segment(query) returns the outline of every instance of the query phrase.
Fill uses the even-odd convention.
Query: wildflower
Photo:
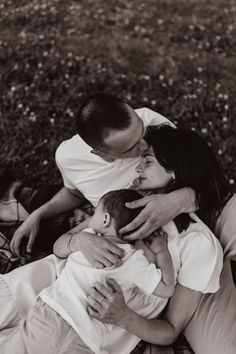
[[[34,122],[32,123],[36,122],[37,118],[35,115],[31,115],[29,118],[29,121]]]

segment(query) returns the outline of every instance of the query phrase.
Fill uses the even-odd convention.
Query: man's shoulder
[[[69,139],[62,142],[58,147],[56,151],[56,160],[62,163],[62,162],[70,160],[70,161],[85,160],[91,159],[91,154],[90,152],[91,148],[82,140],[78,134],[75,135]]]

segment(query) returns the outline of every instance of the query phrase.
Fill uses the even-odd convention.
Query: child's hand
[[[168,250],[167,241],[167,234],[161,229],[159,229],[151,235],[146,241],[146,245],[156,254],[162,251]]]

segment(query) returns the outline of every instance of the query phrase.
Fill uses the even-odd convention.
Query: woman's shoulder
[[[193,213],[190,214],[192,221],[189,225],[188,228],[180,233],[180,243],[185,249],[187,244],[189,248],[190,248],[194,250],[204,249],[209,251],[211,249],[213,250],[221,248],[220,244],[218,240],[211,230],[208,227],[208,226],[203,223],[198,216]]]

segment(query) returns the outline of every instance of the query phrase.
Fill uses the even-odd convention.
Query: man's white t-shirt
[[[115,279],[122,287],[127,305],[141,316],[148,318],[156,318],[167,304],[167,299],[160,298],[151,294],[161,280],[161,272],[153,264],[149,264],[142,251],[136,250],[127,244],[118,244],[126,251],[122,266],[99,269],[93,268],[81,252],[76,252],[70,255],[66,264],[59,277],[53,285],[41,292],[39,296],[75,329],[87,346],[97,354],[128,354],[138,344],[139,338],[117,326],[105,324],[90,317],[87,312],[87,293],[96,281],[104,282],[107,277]],[[190,289],[204,293],[215,293],[219,288],[220,275],[223,265],[223,252],[219,242],[210,230],[194,213],[190,215],[195,222],[191,223],[187,230],[179,233],[174,223],[170,222],[163,227],[168,236],[168,246],[174,266],[176,282]]]
[[[113,162],[107,162],[100,157],[91,153],[92,148],[84,142],[82,138],[77,134],[72,137],[72,138],[61,143],[56,152],[56,162],[62,176],[65,187],[69,189],[77,189],[95,206],[96,206],[100,198],[106,193],[113,190],[128,188],[132,185],[132,181],[137,177],[137,173],[135,169],[141,160],[141,157],[121,159],[117,159]],[[159,125],[164,123],[168,123],[173,126],[171,122],[161,115],[147,108],[136,109],[135,111],[142,120],[145,128],[150,125]]]

